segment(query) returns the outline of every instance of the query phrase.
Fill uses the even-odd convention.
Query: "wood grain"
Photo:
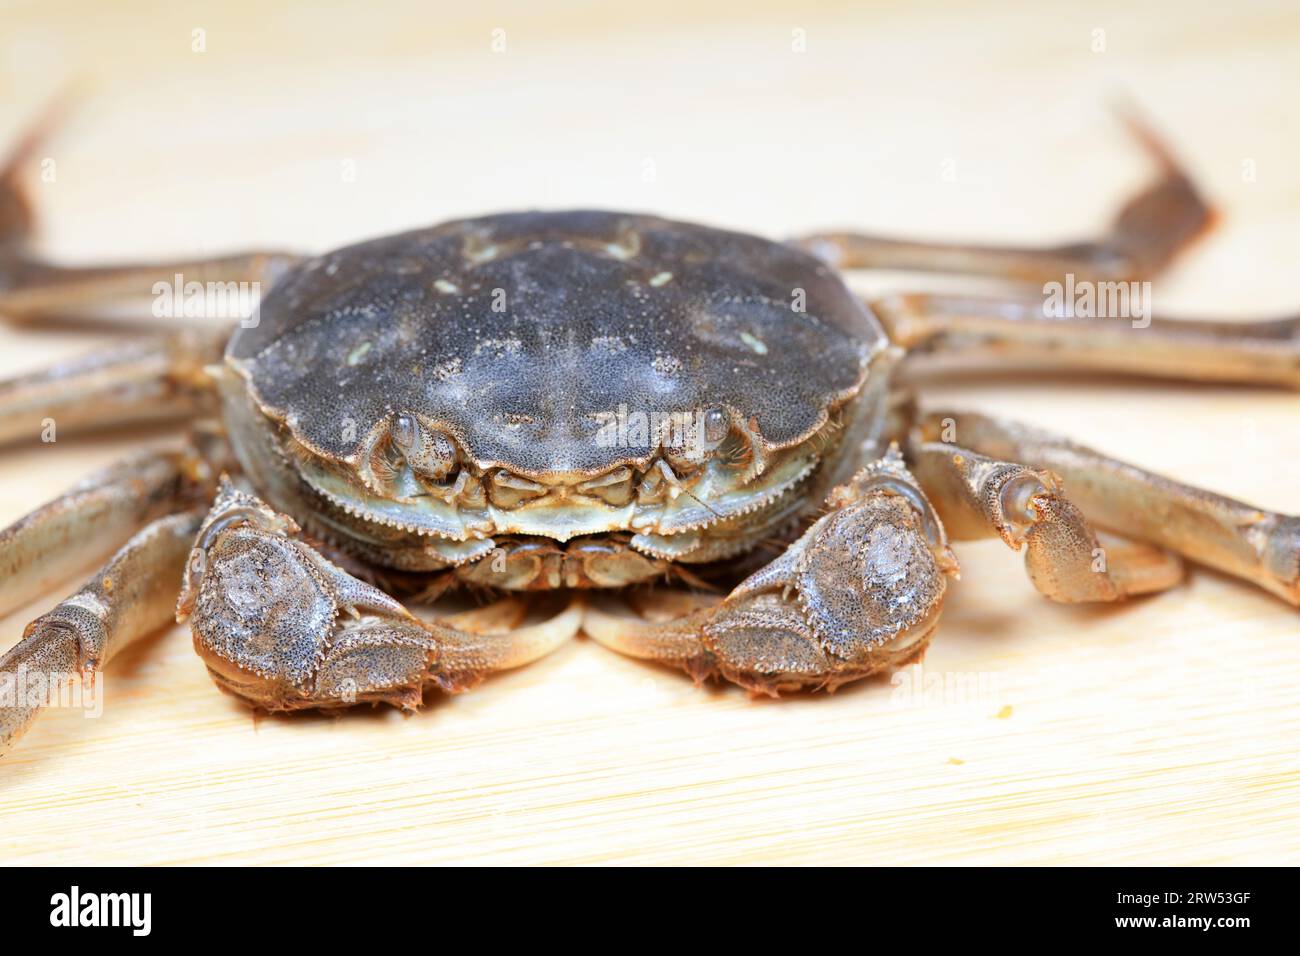
[[[913,235],[1021,240],[1073,238],[1094,228],[1146,171],[1104,112],[1113,94],[1134,95],[1172,136],[1225,214],[1223,226],[1155,287],[1159,307],[1213,315],[1280,314],[1300,303],[1294,264],[1300,254],[1300,137],[1291,100],[1300,83],[1300,18],[1292,6],[1248,3],[1196,14],[1181,4],[942,8],[731,3],[710,8],[675,1],[646,7],[414,4],[379,13],[245,2],[210,7],[134,2],[111,14],[91,3],[8,8],[0,48],[0,138],[10,136],[48,92],[80,75],[89,100],[51,146],[58,179],[34,185],[51,253],[81,259],[214,251],[257,242],[316,248],[474,211],[579,205],[641,208],[776,235],[840,224]],[[107,708],[98,720],[68,710],[48,714],[0,767],[0,859],[25,863],[759,863],[1294,863],[1300,861],[1300,639],[1297,610],[1218,575],[1198,571],[1186,588],[1117,608],[1063,608],[1040,601],[1013,555],[996,542],[958,547],[964,570],[923,670],[843,689],[836,696],[754,701],[735,688],[707,689],[577,640],[544,661],[406,719],[393,711],[258,719],[213,688],[179,627],[133,651],[107,674]],[[1300,509],[1300,397],[1276,391],[1041,379],[937,385],[931,400],[1026,417],[1131,460],[1276,509]],[[0,521],[9,522],[79,475],[162,433],[92,436],[8,451],[0,461]],[[0,329],[0,372],[27,370],[91,341],[52,329]],[[0,623],[0,646],[57,599],[52,594]],[[191,52],[192,30],[205,29],[206,53]],[[505,29],[506,52],[491,52],[494,28]]]

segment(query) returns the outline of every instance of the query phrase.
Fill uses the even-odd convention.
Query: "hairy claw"
[[[190,622],[196,647],[218,686],[268,710],[348,706],[362,702],[385,702],[406,708],[416,708],[428,683],[452,692],[472,686],[493,671],[522,665],[548,652],[576,632],[582,614],[570,611],[545,624],[504,634],[478,635],[439,621],[420,621],[395,599],[344,572],[297,537],[297,525],[226,480],[198,537],[177,609],[177,619]]]
[[[824,689],[911,661],[924,651],[937,625],[948,576],[957,570],[941,521],[904,465],[896,448],[829,494],[830,512],[819,519],[785,553],[741,583],[721,603],[667,622],[647,622],[589,609],[584,627],[593,639],[623,653],[680,667],[698,680],[716,674],[757,692],[772,693],[795,688]]]

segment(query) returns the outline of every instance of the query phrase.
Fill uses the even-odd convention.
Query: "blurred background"
[[[777,236],[838,224],[925,236],[1025,240],[1071,237],[1096,227],[1146,171],[1106,111],[1115,98],[1133,99],[1170,136],[1226,213],[1226,242],[1204,243],[1165,294],[1209,310],[1233,310],[1246,294],[1258,310],[1288,309],[1296,303],[1269,280],[1289,269],[1300,177],[1294,176],[1295,90],[1300,87],[1300,18],[1290,3],[987,3],[974,13],[961,3],[660,2],[632,7],[591,2],[367,3],[227,2],[5,3],[0,58],[0,135],[15,133],[58,90],[73,85],[81,104],[51,147],[60,175],[38,193],[51,251],[75,258],[175,253],[270,243],[320,248],[456,216],[503,209],[587,205],[648,210]],[[1218,280],[1193,286],[1189,278],[1206,270]]]
[[[1117,98],[1136,102],[1169,139],[1222,213],[1222,223],[1155,285],[1156,310],[1215,317],[1284,315],[1300,306],[1300,119],[1300,10],[1291,2],[866,3],[668,0],[637,3],[0,2],[0,144],[11,142],[58,92],[73,89],[75,108],[45,149],[58,175],[30,177],[46,253],[64,262],[215,253],[254,245],[316,250],[448,218],[507,209],[603,206],[653,212],[777,237],[837,226],[922,238],[1048,243],[1092,236],[1151,171],[1109,112]],[[409,721],[388,713],[333,721],[271,720],[260,726],[211,687],[180,628],[123,665],[104,720],[51,714],[0,769],[8,857],[75,861],[281,860],[710,861],[1275,862],[1300,860],[1296,815],[1295,612],[1274,599],[1202,571],[1188,587],[1117,610],[1049,607],[1024,580],[1019,558],[993,542],[962,546],[963,571],[927,667],[999,675],[1001,691],[958,715],[950,706],[897,707],[887,681],[822,700],[756,705],[738,691],[698,692],[676,676],[617,658],[586,642]],[[936,385],[929,398],[1028,418],[1150,467],[1278,510],[1300,510],[1300,400],[1285,392],[1121,381],[1057,383],[1041,379]],[[56,489],[157,434],[86,437],[7,453],[0,465],[0,523],[12,521]],[[0,328],[0,372],[11,374],[86,348],[94,339],[57,330]],[[54,597],[0,624],[3,646]],[[116,832],[84,841],[107,804],[118,811]],[[98,786],[97,810],[69,795]]]

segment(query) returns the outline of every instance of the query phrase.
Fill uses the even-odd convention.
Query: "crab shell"
[[[828,267],[802,251],[757,237],[645,216],[596,211],[511,213],[459,221],[347,247],[296,266],[263,298],[258,325],[238,330],[227,349],[227,417],[240,461],[275,504],[354,543],[372,560],[401,567],[439,567],[480,557],[501,534],[564,541],[580,536],[630,532],[640,552],[672,558],[695,551],[711,533],[730,535],[731,551],[740,550],[739,528],[770,526],[820,464],[839,411],[861,392],[871,360],[889,344],[880,325]]]

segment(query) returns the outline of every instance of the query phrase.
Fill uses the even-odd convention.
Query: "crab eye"
[[[730,424],[727,415],[721,408],[710,408],[703,414],[703,428],[705,441],[715,446],[721,443],[727,436]]]
[[[391,433],[394,443],[404,452],[409,451],[415,444],[419,436],[417,423],[410,415],[400,414],[395,419],[391,429]]]
[[[665,458],[676,468],[690,470],[700,465],[708,458],[717,456],[718,450],[724,446],[732,434],[731,419],[723,408],[711,407],[702,412],[689,416],[684,427],[672,432],[671,439],[665,445]]]
[[[445,482],[453,472],[458,460],[457,448],[453,440],[443,432],[426,428],[413,416],[404,413],[396,416],[391,424],[389,433],[393,447],[414,473],[422,478],[437,482]]]

